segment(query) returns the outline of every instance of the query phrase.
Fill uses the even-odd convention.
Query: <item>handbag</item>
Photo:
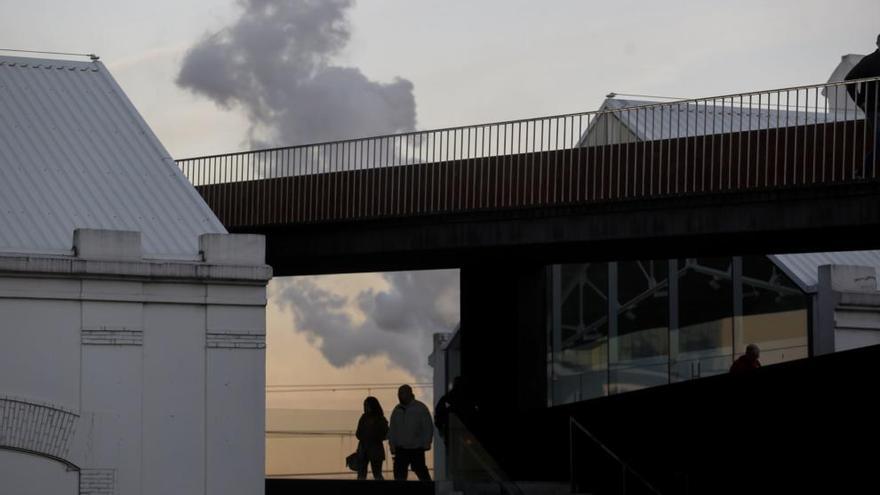
[[[360,470],[361,464],[363,462],[359,455],[357,451],[345,457],[345,462],[347,467],[351,470],[356,472]]]

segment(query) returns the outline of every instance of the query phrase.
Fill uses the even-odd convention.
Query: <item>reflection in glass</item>
[[[808,301],[806,295],[774,263],[764,256],[743,257],[742,279],[743,283],[742,306],[743,310],[742,327],[742,338],[737,340],[736,358],[744,353],[746,344],[757,343],[761,350],[760,362],[765,365],[807,357],[808,352],[807,335],[808,318],[807,313]]]
[[[732,258],[711,259],[703,258],[691,258],[679,261],[678,285],[679,297],[679,323],[677,356],[672,367],[671,381],[688,380],[727,372],[732,362],[733,336],[733,303]]]
[[[735,358],[743,354],[748,343],[757,343],[761,350],[760,362],[764,365],[808,357],[808,297],[767,255],[739,258],[694,258],[678,260],[651,260],[553,265],[551,280],[548,369],[549,403],[563,404],[675,382],[726,373]]]
[[[617,338],[612,340],[612,350],[610,354],[615,360],[610,367],[611,393],[619,393],[668,383],[668,305],[669,289],[667,260],[659,261],[630,261],[617,263]]]
[[[572,265],[561,265],[559,269],[558,302],[554,302],[554,311],[559,311],[552,329],[552,379],[553,403],[564,403],[602,396],[607,393],[608,353],[608,320],[607,316],[608,300],[608,265],[604,262]]]

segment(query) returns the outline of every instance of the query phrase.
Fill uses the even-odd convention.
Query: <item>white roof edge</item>
[[[23,56],[4,55],[0,54],[0,64],[8,64],[10,63],[49,67],[60,66],[72,68],[89,68],[99,70],[101,69],[95,65],[100,61],[86,61],[63,59],[54,59]]]
[[[815,284],[809,284],[800,276],[791,269],[777,254],[766,256],[791,280],[797,284],[800,289],[806,293],[815,293],[817,289]]]

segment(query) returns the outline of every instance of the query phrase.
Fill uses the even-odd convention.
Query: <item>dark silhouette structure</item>
[[[474,396],[474,392],[468,387],[466,379],[460,375],[454,378],[452,389],[439,398],[436,404],[434,412],[435,416],[434,422],[441,437],[448,444],[450,414],[456,414],[466,425],[476,425],[479,421],[479,407]]]
[[[873,142],[865,156],[865,165],[872,164],[880,146],[880,123],[878,123],[878,113],[880,101],[880,82],[875,80],[856,84],[847,85],[847,91],[857,105],[865,114],[866,125],[873,137]],[[852,80],[876,77],[880,76],[880,34],[877,38],[878,49],[864,57],[846,76],[845,80]]]
[[[871,81],[861,85],[851,84],[847,86],[847,91],[856,103],[856,105],[868,114],[876,115],[878,110],[877,106],[878,100],[878,90],[876,81]],[[878,49],[864,57],[845,77],[846,81],[876,77],[880,76],[880,34],[876,41]]]

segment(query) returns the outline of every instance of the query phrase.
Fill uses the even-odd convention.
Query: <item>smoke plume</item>
[[[210,99],[225,109],[244,112],[251,124],[247,138],[252,147],[284,146],[414,130],[416,117],[413,83],[400,77],[389,83],[370,81],[358,68],[335,65],[334,61],[351,39],[347,14],[354,0],[240,0],[242,14],[232,25],[204,37],[187,52],[176,81],[179,86]],[[392,362],[422,378],[428,377],[427,357],[431,350],[433,332],[449,332],[458,320],[458,271],[436,272],[405,272],[382,274],[390,288],[384,291],[366,290],[352,300],[322,288],[308,278],[293,279],[275,296],[277,305],[292,308],[295,329],[306,333],[334,366],[345,366],[365,357],[387,355]],[[357,323],[351,318],[352,308],[363,312],[367,319]]]
[[[389,83],[371,81],[357,68],[336,66],[333,62],[350,40],[350,29],[346,14],[354,0],[239,0],[244,11],[236,22],[218,32],[207,35],[187,52],[176,81],[179,86],[209,98],[224,108],[244,110],[250,123],[249,141],[255,147],[291,145],[413,130],[416,120],[413,83],[400,77]]]
[[[459,277],[457,269],[427,272],[395,272],[382,274],[389,286],[388,290],[378,291],[372,289],[361,291],[353,301],[323,289],[308,278],[296,278],[280,291],[279,304],[288,306],[292,310],[295,327],[308,335],[314,344],[318,345],[329,362],[338,368],[356,362],[359,358],[385,355],[395,364],[409,371],[419,378],[424,379],[430,376],[427,358],[431,351],[433,333],[451,331],[458,321],[459,305]],[[356,324],[349,311],[349,307],[357,307],[367,318]]]

